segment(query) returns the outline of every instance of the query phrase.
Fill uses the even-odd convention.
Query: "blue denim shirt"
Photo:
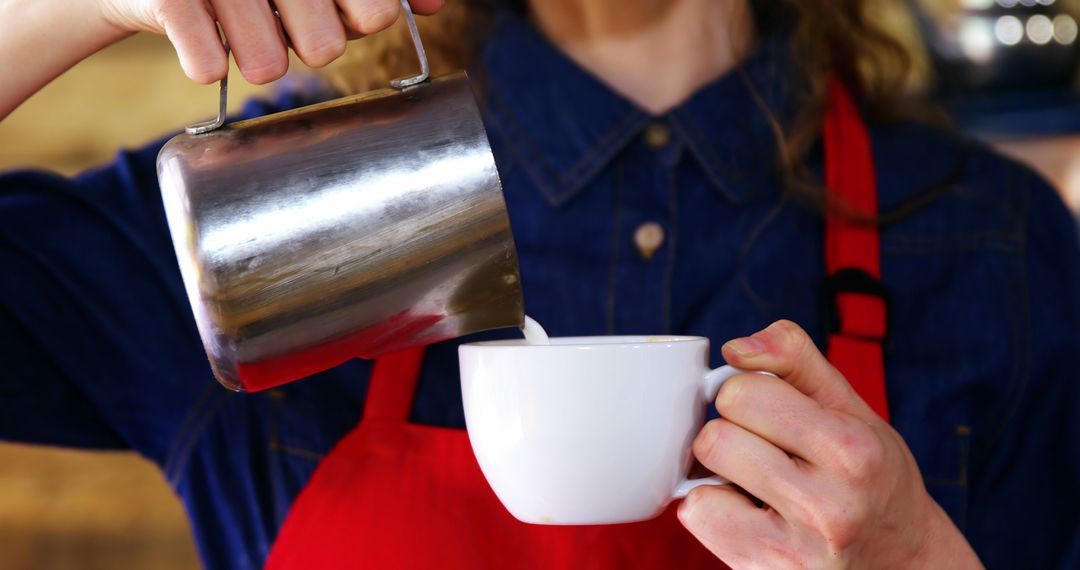
[[[118,155],[115,163],[69,180],[42,172],[10,172],[0,180],[0,438],[78,447],[134,449],[157,464],[186,506],[207,568],[259,568],[291,504],[322,458],[361,417],[370,363],[359,360],[265,393],[231,394],[213,380],[182,288],[157,189],[154,160],[160,143]],[[499,19],[484,51],[484,111],[519,250],[527,311],[556,335],[671,333],[703,335],[719,343],[786,317],[802,324],[823,347],[817,293],[823,277],[822,216],[783,196],[777,177],[774,132],[737,72],[719,79],[664,116],[650,116],[571,63],[521,19]],[[1072,221],[1053,190],[1026,169],[952,134],[910,124],[871,128],[882,212],[914,204],[913,211],[882,228],[882,271],[893,298],[886,365],[892,422],[910,445],[931,492],[991,567],[1080,568],[1080,371],[1080,246]],[[429,348],[412,416],[415,423],[464,427],[454,341]],[[746,77],[777,116],[788,117],[796,99],[782,41],[765,41],[745,65]],[[633,234],[649,221],[663,228],[664,241],[649,259],[639,253]],[[270,112],[283,106],[253,102],[246,115]],[[820,151],[808,166],[820,172]]]

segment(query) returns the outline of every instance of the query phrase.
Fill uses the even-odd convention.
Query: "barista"
[[[716,401],[723,418],[708,422],[693,447],[704,465],[737,485],[697,489],[679,509],[647,523],[609,527],[529,527],[509,519],[484,484],[463,436],[454,341],[369,362],[355,361],[265,395],[231,395],[212,382],[172,255],[152,166],[158,145],[120,155],[115,164],[68,180],[32,170],[0,176],[0,350],[9,367],[0,384],[0,435],[18,441],[137,450],[158,463],[186,504],[206,567],[657,567],[869,565],[887,567],[1076,566],[1080,526],[1069,506],[1078,493],[1078,393],[1073,357],[1080,348],[1080,254],[1068,215],[1053,191],[1026,170],[949,134],[918,125],[880,123],[888,93],[864,76],[891,77],[879,57],[894,44],[862,23],[862,2],[580,2],[568,1],[455,6],[456,35],[488,22],[474,64],[483,69],[485,113],[515,232],[529,310],[555,335],[672,331],[729,340],[721,356],[736,366],[775,372],[778,380],[728,382]],[[286,36],[304,63],[319,66],[339,56],[347,36],[378,32],[398,15],[394,1],[274,2],[284,33],[266,1],[43,0],[2,5],[0,51],[4,60],[36,62],[0,68],[0,114],[5,114],[80,59],[138,29],[169,34],[190,77],[207,83],[224,76],[226,58],[213,24],[219,20],[246,79],[266,83],[285,72]],[[883,218],[881,226],[854,223],[857,215],[823,217],[818,173],[861,214]],[[648,223],[662,237],[646,256],[633,236]],[[440,8],[430,1],[413,4],[423,14]],[[835,278],[852,268],[858,279]],[[282,108],[263,104],[254,115]]]

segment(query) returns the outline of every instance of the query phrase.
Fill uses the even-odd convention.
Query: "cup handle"
[[[713,475],[706,477],[694,479],[683,479],[677,484],[672,494],[672,499],[682,499],[686,497],[691,490],[699,486],[714,485],[725,485],[730,483],[725,478]]]
[[[716,398],[719,390],[724,382],[735,375],[748,372],[729,365],[725,365],[711,370],[704,375],[702,396],[705,404],[711,404]]]
[[[708,404],[714,401],[720,388],[725,381],[735,375],[748,372],[729,365],[725,365],[707,372],[704,376],[702,393],[703,403]],[[697,487],[707,485],[724,485],[730,482],[724,478],[715,475],[696,479],[682,479],[676,486],[672,494],[673,499],[685,498],[690,491]],[[763,372],[753,372],[761,374],[770,374]]]

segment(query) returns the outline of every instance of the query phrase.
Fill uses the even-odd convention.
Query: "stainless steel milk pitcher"
[[[174,246],[200,334],[216,376],[227,388],[253,392],[307,376],[355,357],[368,358],[492,328],[521,326],[524,316],[516,255],[498,174],[476,103],[464,72],[429,80],[425,55],[407,1],[401,1],[423,70],[419,76],[393,82],[390,88],[255,119],[224,125],[226,82],[222,82],[218,119],[192,128],[168,142],[158,156],[158,176]]]

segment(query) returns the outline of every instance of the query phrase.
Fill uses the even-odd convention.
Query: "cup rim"
[[[597,335],[593,336],[551,337],[552,344],[527,344],[525,338],[482,341],[461,344],[459,348],[521,348],[555,350],[578,349],[593,349],[611,347],[650,347],[671,346],[683,344],[690,344],[703,341],[708,342],[707,337],[684,335]],[[603,338],[602,342],[596,341]]]

